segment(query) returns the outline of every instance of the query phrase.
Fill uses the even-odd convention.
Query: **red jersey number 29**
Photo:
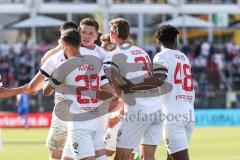
[[[182,89],[186,91],[192,91],[193,89],[193,82],[191,74],[191,69],[190,65],[186,64],[177,63],[174,74],[174,84],[180,84],[182,85]],[[183,77],[182,74],[182,70],[183,72]]]
[[[85,86],[80,86],[76,89],[77,95],[77,99],[78,103],[82,104],[93,103],[97,103],[99,99],[99,76],[96,74],[92,74],[88,76],[86,75],[78,75],[75,79],[76,82],[84,81],[85,82]],[[82,93],[80,92],[84,91],[88,91],[89,90],[95,90],[96,92],[95,97],[89,98],[84,98],[82,97]]]

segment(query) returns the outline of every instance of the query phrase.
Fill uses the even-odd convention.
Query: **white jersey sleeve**
[[[0,87],[4,86],[3,85],[1,77],[1,74],[0,76]]]
[[[103,69],[102,67],[99,74],[100,78],[100,86],[102,86],[108,83],[109,83],[109,82],[103,70]]]
[[[106,51],[102,48],[98,46],[96,46],[96,50],[99,55],[100,60],[101,58],[102,63],[106,57],[107,57],[108,53],[106,53]]]
[[[153,60],[153,75],[158,74],[162,74],[168,76],[168,63],[165,57],[163,56],[165,55],[159,54],[155,56]]]
[[[45,77],[50,78],[50,76],[51,76],[53,72],[61,62],[65,61],[66,57],[65,59],[63,51],[61,51],[52,56],[41,66],[40,71]]]
[[[50,78],[50,77],[53,72],[55,68],[55,63],[53,58],[48,59],[42,66],[41,65],[40,71],[46,78]]]
[[[119,71],[119,68],[116,62],[114,61],[113,56],[115,54],[110,54],[106,56],[103,62],[103,69],[105,70],[109,68],[112,68],[116,70],[117,71]],[[108,78],[108,75],[107,76]]]

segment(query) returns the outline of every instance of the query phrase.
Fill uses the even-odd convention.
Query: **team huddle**
[[[156,30],[155,36],[161,48],[161,52],[156,54],[151,62],[149,55],[142,49],[134,45],[130,40],[130,27],[129,22],[122,18],[117,18],[109,21],[110,31],[100,37],[101,46],[94,44],[98,37],[98,24],[93,18],[86,18],[80,21],[79,28],[74,22],[65,22],[60,28],[61,35],[59,39],[59,45],[45,54],[41,61],[41,68],[29,84],[22,87],[10,90],[9,96],[13,96],[22,92],[27,93],[36,93],[42,89],[45,96],[55,94],[54,102],[55,104],[52,116],[52,120],[46,143],[46,145],[50,152],[50,160],[111,160],[114,154],[114,160],[133,160],[135,155],[140,155],[140,159],[145,160],[154,160],[157,147],[163,139],[167,148],[168,160],[189,160],[188,143],[192,133],[194,122],[194,112],[193,108],[195,95],[189,60],[185,54],[177,50],[177,36],[179,32],[173,26],[167,25],[163,25]],[[7,98],[2,96],[0,91],[1,98]]]

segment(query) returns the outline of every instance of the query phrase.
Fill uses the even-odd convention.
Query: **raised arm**
[[[41,61],[41,65],[45,63],[49,57],[53,55],[62,50],[62,46],[60,45],[58,45],[58,46],[52,49],[45,53],[46,54],[42,57]]]

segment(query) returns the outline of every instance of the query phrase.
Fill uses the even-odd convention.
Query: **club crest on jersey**
[[[111,137],[111,135],[110,134],[106,134],[105,137],[105,139],[106,141],[110,139]]]
[[[121,130],[118,131],[117,140],[118,144],[120,140],[120,137],[122,134]]]
[[[86,65],[79,65],[78,67],[80,71],[94,70],[94,66],[92,65],[84,64]]]
[[[78,154],[78,147],[79,147],[78,143],[74,142],[76,143],[72,143],[74,144],[72,145],[74,150],[74,152]]]

